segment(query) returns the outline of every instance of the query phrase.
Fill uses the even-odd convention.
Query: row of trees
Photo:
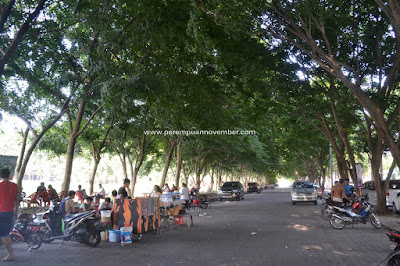
[[[133,192],[139,175],[157,166],[164,168],[161,182],[163,186],[170,167],[175,167],[175,183],[193,176],[198,183],[207,172],[212,178],[212,182],[220,183],[223,176],[235,179],[250,176],[263,181],[272,181],[279,175],[309,179],[324,185],[328,162],[328,146],[332,144],[341,178],[351,177],[356,185],[355,166],[358,160],[371,163],[372,173],[377,186],[379,209],[384,213],[385,203],[383,178],[388,182],[395,166],[400,166],[399,128],[400,6],[396,0],[359,2],[327,1],[201,1],[172,1],[156,3],[89,0],[77,1],[11,1],[0,5],[0,44],[1,48],[0,71],[3,90],[0,94],[0,109],[16,116],[26,122],[17,172],[20,187],[29,158],[36,148],[48,150],[59,156],[66,156],[66,168],[62,190],[68,190],[75,156],[84,151],[91,151],[94,163],[91,185],[92,192],[98,164],[105,152],[119,157],[126,177],[132,178],[131,188]],[[147,130],[226,130],[257,130],[257,135],[217,136],[147,135]],[[384,150],[390,150],[394,159],[389,176],[381,178],[379,171]]]

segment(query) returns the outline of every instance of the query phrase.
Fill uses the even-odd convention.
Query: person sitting
[[[80,207],[83,211],[89,211],[94,210],[93,202],[93,198],[91,197],[87,197],[85,201]]]
[[[47,191],[49,195],[50,200],[52,200],[58,198],[58,196],[56,190],[51,186],[53,185],[48,185],[48,191]]]
[[[102,184],[99,184],[99,189],[100,191],[98,192],[96,192],[92,195],[94,195],[95,198],[96,196],[96,203],[98,203],[100,198],[104,198],[106,195],[105,189],[102,186]]]
[[[86,190],[81,188],[83,187],[80,185],[78,185],[78,191],[82,192],[83,198],[86,198],[87,197]]]
[[[112,208],[113,203],[112,205],[110,197],[106,197],[104,202],[101,203],[99,207],[99,213],[102,210],[112,210],[113,206]]]
[[[163,188],[163,192],[170,192],[170,189],[168,184],[166,183]]]
[[[65,200],[65,216],[69,214],[71,214],[79,212],[75,207],[75,205],[74,200],[76,192],[72,190],[68,192],[68,196]]]
[[[177,187],[176,187],[174,184],[170,190],[171,192],[178,191]]]
[[[43,181],[42,183],[41,181],[40,186],[37,187],[37,192],[42,192],[46,191],[45,183]]]
[[[198,194],[200,190],[200,185],[198,184],[196,184],[191,190],[190,192],[193,194]]]
[[[161,191],[160,187],[158,185],[154,185],[153,190],[150,194],[150,197],[156,197],[160,198],[162,194]]]

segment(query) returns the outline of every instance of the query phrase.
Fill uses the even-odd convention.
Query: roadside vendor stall
[[[132,234],[142,234],[149,231],[157,230],[160,226],[160,201],[158,198],[146,197],[141,198],[127,199],[119,199],[115,200],[114,204],[113,213],[114,218],[113,227],[115,229],[119,229],[123,227],[132,227],[133,229]]]

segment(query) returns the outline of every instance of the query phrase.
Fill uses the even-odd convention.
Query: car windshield
[[[224,183],[222,187],[226,188],[227,187],[234,187],[235,188],[239,186],[237,182],[227,182],[225,183]]]
[[[313,184],[308,182],[297,182],[293,184],[293,188],[296,189],[312,188],[314,188]]]

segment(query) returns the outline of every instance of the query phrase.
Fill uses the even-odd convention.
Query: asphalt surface
[[[194,215],[194,227],[189,228],[182,226],[163,232],[159,235],[151,233],[144,234],[142,240],[125,246],[115,243],[103,242],[95,249],[76,242],[66,242],[61,248],[58,241],[43,245],[39,250],[28,252],[26,244],[17,242],[14,246],[17,257],[15,262],[1,263],[5,265],[150,265],[295,265],[376,265],[390,252],[391,243],[385,235],[385,229],[375,229],[370,223],[345,227],[343,230],[336,230],[320,215],[320,207],[307,203],[291,205],[289,192],[268,191],[262,193],[245,195],[245,200],[237,202],[216,202],[211,208]],[[6,253],[4,247],[0,247],[0,257],[4,257]]]

